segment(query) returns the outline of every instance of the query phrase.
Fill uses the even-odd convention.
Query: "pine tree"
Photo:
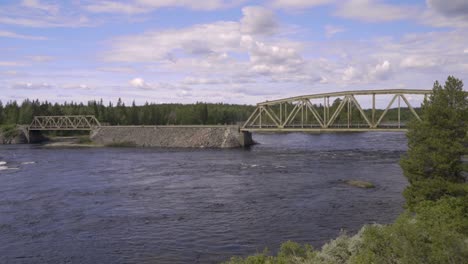
[[[25,100],[24,100],[20,108],[18,122],[20,124],[28,124],[32,121],[33,115],[32,103],[27,99]]]
[[[463,91],[463,85],[462,81],[451,76],[449,76],[443,88],[439,83],[435,82],[432,94],[424,101],[421,111],[421,122],[414,122],[410,125],[408,133],[408,153],[401,161],[401,165],[410,185],[405,191],[404,195],[407,201],[407,205],[411,208],[420,201],[427,200],[436,200],[445,195],[465,195],[466,189],[464,185],[456,184],[466,181],[462,175],[461,156],[466,152],[468,117],[468,107],[467,92]]]

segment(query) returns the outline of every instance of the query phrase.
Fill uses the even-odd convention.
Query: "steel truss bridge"
[[[35,116],[30,125],[26,127],[30,131],[53,130],[91,130],[94,128],[102,126],[101,125],[94,115],[66,115],[64,116]]]
[[[337,132],[341,131],[345,132],[372,131],[406,131],[406,121],[401,119],[401,105],[403,101],[408,109],[417,120],[421,120],[418,114],[407,98],[412,95],[422,95],[427,96],[433,92],[429,90],[389,89],[387,90],[365,90],[337,92],[300,96],[258,103],[256,108],[242,127],[240,131],[259,132],[291,132],[295,131],[310,132]],[[387,122],[383,123],[384,118],[392,107],[396,100],[397,104],[398,119],[392,123]],[[385,109],[376,109],[376,96],[386,95],[387,98],[391,98]],[[356,96],[360,99],[367,96],[367,99],[372,99],[372,109],[364,110]],[[340,98],[339,105],[330,106],[330,98]],[[353,113],[358,115],[361,122],[356,124],[353,120]],[[311,103],[319,101],[319,105]],[[336,122],[339,117],[340,122]]]

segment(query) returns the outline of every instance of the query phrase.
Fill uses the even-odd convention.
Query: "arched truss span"
[[[422,95],[426,96],[432,92],[431,90],[388,89],[390,90],[368,90],[348,91],[318,94],[300,96],[258,103],[256,108],[244,124],[241,130],[246,131],[363,131],[404,131],[408,120],[402,120],[402,104],[406,105],[403,110],[409,112],[416,120],[420,120],[417,110],[412,106],[409,99],[411,95]],[[382,95],[389,100],[384,109],[376,109],[376,96]],[[372,107],[364,110],[358,98],[371,97]],[[396,111],[397,120],[390,122],[383,122],[390,111]],[[335,99],[333,105],[330,105],[330,98]],[[391,107],[396,103],[396,109]],[[354,121],[359,119],[359,124]],[[312,101],[319,102],[314,104]]]

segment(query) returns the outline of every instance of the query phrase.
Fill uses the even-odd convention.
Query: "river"
[[[233,255],[244,256],[268,249],[275,251],[283,241],[291,240],[319,247],[345,230],[352,234],[368,223],[390,223],[401,213],[404,201],[402,192],[407,183],[398,164],[399,158],[406,150],[406,139],[403,133],[370,133],[308,134],[293,133],[289,134],[254,134],[254,139],[259,143],[248,150],[123,148],[69,148],[51,149],[36,145],[0,145],[0,254],[2,263],[214,263],[227,260]],[[362,189],[346,185],[342,180],[355,179],[373,182],[377,188]]]

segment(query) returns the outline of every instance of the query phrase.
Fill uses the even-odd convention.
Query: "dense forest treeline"
[[[86,104],[73,102],[60,104],[47,102],[41,102],[38,100],[25,100],[20,104],[15,101],[11,101],[5,104],[0,101],[0,124],[29,124],[32,120],[34,116],[47,115],[95,115],[100,122],[112,125],[187,125],[192,124],[196,125],[217,124],[234,124],[246,120],[255,107],[247,105],[219,104],[198,103],[192,104],[151,104],[147,103],[142,106],[136,106],[134,102],[131,106],[126,106],[120,98],[116,104],[110,103],[104,104],[102,100],[98,101],[91,101]]]
[[[245,122],[254,110],[256,106],[248,105],[224,104],[203,103],[199,102],[193,104],[153,104],[147,103],[141,106],[137,106],[133,102],[131,106],[126,106],[120,98],[114,105],[112,102],[105,104],[102,99],[99,101],[90,101],[86,104],[73,102],[60,104],[27,99],[20,103],[16,101],[9,101],[4,105],[0,100],[0,125],[27,124],[31,123],[34,116],[47,115],[95,115],[101,123],[111,125],[203,125],[236,124]],[[353,123],[364,123],[364,120],[356,107],[352,105],[350,112]],[[398,110],[395,108],[389,110],[382,122],[395,122],[398,118]],[[335,123],[346,123],[348,112],[347,106],[345,107],[337,118]],[[403,121],[412,119],[412,115],[408,108],[401,108],[401,120]],[[330,108],[330,116],[335,110],[342,100],[336,99],[332,104]],[[312,114],[309,113],[305,118],[305,123],[312,123],[316,122]],[[300,122],[301,116],[299,113],[291,123]],[[316,109],[323,114],[323,105],[315,105]],[[364,111],[370,120],[371,115],[371,110],[368,109]],[[379,109],[376,112],[376,119],[382,114],[383,110]],[[279,115],[279,107],[275,106],[271,108]],[[289,105],[289,110],[293,110],[293,105]],[[268,116],[263,121],[268,122]]]

